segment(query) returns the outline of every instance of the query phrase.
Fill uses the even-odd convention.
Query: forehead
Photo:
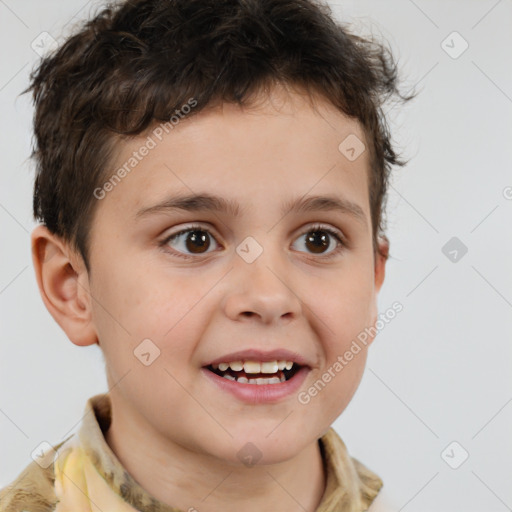
[[[141,212],[166,200],[170,195],[191,196],[213,195],[224,198],[235,207],[230,210],[240,215],[253,210],[263,217],[262,203],[269,209],[274,203],[281,213],[286,206],[295,202],[298,197],[310,195],[336,196],[347,204],[349,200],[363,211],[368,209],[367,173],[369,158],[364,134],[358,121],[345,116],[327,101],[317,97],[313,105],[309,97],[276,89],[271,95],[247,107],[225,103],[189,116],[183,115],[170,127],[165,130],[157,123],[143,134],[119,143],[117,152],[106,178],[106,183],[123,169],[122,179],[110,180],[115,182],[97,209],[110,210],[136,220]]]

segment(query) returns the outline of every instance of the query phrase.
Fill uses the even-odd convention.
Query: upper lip
[[[237,361],[257,361],[261,362],[278,361],[290,361],[302,366],[311,366],[306,359],[298,353],[284,349],[277,349],[269,351],[264,351],[256,349],[248,349],[246,350],[233,352],[222,356],[206,363],[204,366],[208,366],[223,363],[227,363]]]

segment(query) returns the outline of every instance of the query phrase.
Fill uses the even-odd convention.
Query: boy
[[[100,344],[104,357],[110,392],[89,398],[80,430],[42,453],[0,495],[0,510],[63,511],[342,511],[379,510],[381,478],[351,456],[331,425],[349,403],[362,377],[368,347],[376,333],[362,337],[377,321],[377,295],[383,282],[388,248],[381,216],[391,164],[401,164],[393,150],[380,106],[385,97],[397,93],[394,61],[382,47],[354,36],[334,22],[325,6],[306,0],[131,0],[106,8],[39,65],[29,88],[34,94],[37,174],[34,195],[34,215],[42,223],[32,232],[32,250],[37,281],[45,306],[75,345]]]

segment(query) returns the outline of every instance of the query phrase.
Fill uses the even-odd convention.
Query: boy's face
[[[365,141],[360,126],[323,101],[318,103],[320,115],[302,97],[292,94],[288,103],[276,91],[272,99],[278,110],[268,102],[253,111],[227,104],[181,121],[160,140],[149,132],[156,145],[97,205],[91,229],[90,274],[82,283],[90,291],[91,328],[105,355],[115,421],[124,428],[180,445],[190,450],[239,464],[245,449],[253,451],[263,464],[289,459],[322,435],[349,403],[361,379],[366,358],[365,346],[338,372],[332,366],[347,351],[360,332],[376,323],[376,299],[384,274],[384,259],[374,260],[368,186],[369,151],[350,161],[337,147],[351,134]],[[284,384],[243,384],[217,376],[204,367],[213,361],[254,360],[266,358],[229,356],[246,349],[265,353],[281,349],[300,356],[307,367]],[[239,212],[153,208],[180,196],[213,195],[239,207]],[[291,203],[316,196],[348,201],[360,209],[362,216],[332,208],[288,211]],[[153,146],[144,135],[122,144],[111,168],[113,174],[145,146]],[[331,368],[331,379],[313,396],[307,390]],[[327,230],[337,232],[346,240],[342,246]],[[167,237],[186,229],[191,230],[163,244]],[[257,448],[243,448],[249,441]]]

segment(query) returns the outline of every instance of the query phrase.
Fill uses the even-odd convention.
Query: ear
[[[389,240],[384,236],[378,237],[378,249],[375,254],[374,277],[374,293],[372,297],[370,320],[368,327],[376,325],[378,315],[377,296],[383,284],[385,276],[385,267],[389,254]],[[374,336],[369,342],[373,342]]]
[[[385,267],[389,254],[389,241],[386,236],[383,235],[378,238],[378,251],[376,252],[375,263],[375,289],[377,294],[379,292],[384,281],[385,275]]]
[[[85,346],[97,343],[98,338],[92,320],[92,313],[88,274],[82,258],[74,251],[59,237],[53,234],[44,225],[39,225],[33,230],[31,237],[32,257],[37,281],[41,296],[46,307],[52,316],[73,343],[80,346]]]

